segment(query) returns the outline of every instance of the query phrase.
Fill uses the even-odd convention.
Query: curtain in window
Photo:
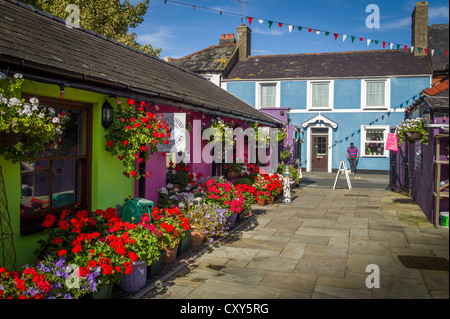
[[[261,107],[275,107],[276,105],[276,85],[274,84],[264,84],[266,85],[261,85]]]
[[[385,82],[383,81],[371,81],[366,83],[366,105],[369,106],[385,106]]]
[[[312,107],[328,107],[329,105],[329,83],[312,83]]]
[[[365,138],[365,155],[378,156],[384,156],[385,148],[385,130],[383,129],[366,129]]]

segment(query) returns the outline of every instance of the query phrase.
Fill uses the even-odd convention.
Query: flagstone
[[[249,268],[254,268],[267,270],[278,271],[292,272],[297,265],[298,260],[294,260],[287,258],[264,257],[256,257],[246,266]]]
[[[259,284],[259,286],[263,286],[276,288],[285,290],[289,291],[300,292],[311,294],[313,291],[317,280],[317,276],[280,272],[275,271],[267,273],[263,279]]]
[[[297,265],[294,271],[295,273],[299,273],[320,276],[334,277],[339,278],[343,278],[345,274],[346,263],[346,259],[342,258],[326,256],[308,255],[303,255]]]

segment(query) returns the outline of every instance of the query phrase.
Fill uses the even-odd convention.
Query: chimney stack
[[[421,55],[425,55],[425,50],[423,49],[428,47],[428,2],[423,1],[421,2],[417,2],[413,11],[412,16],[412,33],[411,45],[414,46],[414,55],[417,56]],[[421,49],[420,54],[418,49],[416,49],[420,47]]]
[[[251,54],[251,29],[247,26],[244,24],[240,25],[242,26],[237,27],[237,43],[239,50],[239,61],[244,61],[248,59],[248,58]]]
[[[219,41],[219,45],[228,44],[235,44],[236,42],[235,36],[233,32],[232,34],[223,34],[221,35],[221,39]]]

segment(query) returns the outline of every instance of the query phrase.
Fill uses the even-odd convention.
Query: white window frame
[[[334,80],[313,80],[311,81],[307,81],[307,110],[312,111],[333,110],[334,108]],[[329,96],[328,102],[328,106],[324,107],[313,107],[312,104],[312,92],[313,84],[315,84],[316,83],[328,83],[329,87],[328,98]]]
[[[276,93],[275,100],[275,105],[271,107],[280,107],[280,97],[281,93],[280,89],[281,85],[280,86],[280,81],[268,81],[266,82],[257,82],[255,83],[256,87],[256,91],[255,100],[256,98],[255,104],[257,108],[258,109],[267,108],[271,108],[269,107],[262,107],[261,104],[261,94],[262,92],[261,87],[265,85],[275,85],[275,95]]]
[[[390,109],[391,99],[391,79],[389,78],[374,78],[372,79],[362,79],[361,82],[361,109],[366,110],[381,109],[383,110]],[[374,106],[367,106],[367,83],[370,82],[384,82],[385,84],[385,95],[384,104],[386,105]]]
[[[386,150],[386,146],[387,136],[390,131],[390,126],[388,125],[362,125],[361,128],[361,141],[360,146],[359,153],[361,157],[376,158],[385,158],[389,156],[389,152]],[[373,129],[382,129],[384,130],[383,141],[378,141],[384,143],[384,155],[367,155],[366,152],[366,130],[370,130]]]

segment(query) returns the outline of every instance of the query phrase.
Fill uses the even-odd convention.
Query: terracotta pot
[[[190,242],[190,246],[197,246],[201,245],[204,241],[206,237],[205,234],[201,233],[201,232],[194,228],[191,233]]]
[[[240,172],[231,170],[228,170],[227,173],[227,177],[231,179],[236,178],[240,176]]]
[[[174,248],[168,248],[164,247],[166,253],[163,258],[163,263],[165,264],[169,264],[173,263],[176,259],[179,243],[179,241]]]
[[[258,205],[260,206],[264,206],[266,202],[265,200],[257,200]]]

